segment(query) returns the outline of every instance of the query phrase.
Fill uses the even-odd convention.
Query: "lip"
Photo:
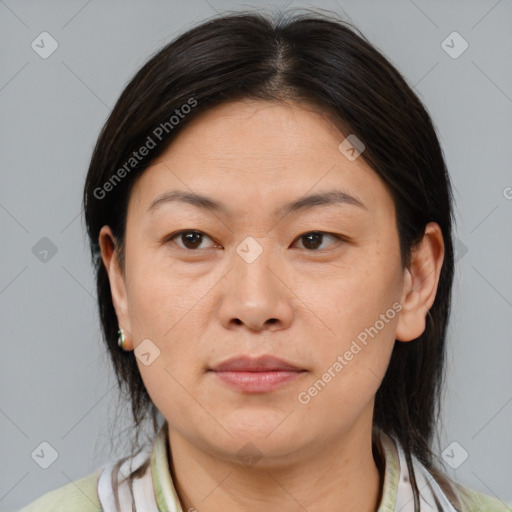
[[[230,358],[211,368],[212,371],[219,372],[229,371],[232,372],[257,372],[280,371],[302,371],[302,369],[288,361],[271,355],[265,355],[254,358],[245,355]]]
[[[307,371],[287,361],[270,355],[265,355],[257,358],[253,358],[246,356],[235,357],[227,360],[209,370],[225,384],[241,392],[248,393],[265,393],[279,388],[296,379]]]

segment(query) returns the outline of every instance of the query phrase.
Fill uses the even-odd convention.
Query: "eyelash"
[[[338,241],[336,242],[346,242],[347,238],[337,234],[321,231],[316,231],[312,231],[306,232],[298,236],[295,240],[299,240],[304,237],[308,235],[327,235],[332,237]],[[184,234],[188,234],[192,233],[197,235],[201,235],[205,236],[209,238],[213,241],[209,236],[202,232],[197,230],[182,230],[167,236],[164,243],[174,242],[174,239]],[[179,248],[188,251],[193,252],[197,252],[202,249],[191,249],[184,247],[178,245]],[[303,249],[309,252],[320,252],[331,249]],[[336,245],[335,243],[330,245]]]

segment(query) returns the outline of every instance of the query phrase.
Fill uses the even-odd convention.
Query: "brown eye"
[[[330,237],[336,240],[340,240],[343,239],[339,236],[319,231],[315,231],[307,233],[300,236],[297,240],[303,240],[303,248],[314,251],[318,250],[324,241],[324,237]]]
[[[190,230],[187,231],[183,230],[171,236],[167,241],[174,241],[175,238],[181,241],[182,245],[178,244],[181,248],[185,249],[194,250],[198,249],[202,242],[204,237],[205,237],[211,240],[212,239],[200,231]]]
[[[182,230],[168,237],[167,242],[177,243],[180,248],[193,251],[201,249],[201,245],[205,238],[210,240],[212,244],[202,249],[215,247],[215,245],[210,237],[201,231],[193,230]],[[344,237],[320,231],[311,231],[300,236],[296,239],[302,241],[303,248],[313,252],[321,250],[326,247],[323,247],[326,237],[330,237],[336,241],[342,241]],[[327,247],[335,244],[330,243]],[[179,240],[179,244],[175,239]]]

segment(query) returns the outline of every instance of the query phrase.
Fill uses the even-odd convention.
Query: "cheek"
[[[169,307],[166,288],[147,275],[139,275],[133,282],[129,292],[129,301],[130,317],[132,321],[135,339],[149,338],[152,339],[159,339],[166,328],[169,329],[173,326],[169,324],[172,318],[164,313]]]
[[[340,394],[339,399],[350,401],[362,393],[367,397],[376,392],[385,373],[395,341],[396,327],[401,306],[399,302],[401,287],[401,272],[399,260],[391,257],[386,259],[379,257],[358,262],[339,270],[338,274],[305,281],[303,290],[299,292],[314,315],[310,319],[312,327],[308,327],[312,336],[316,331],[315,358],[318,363],[315,373],[316,377],[324,375],[323,382],[329,382],[328,386],[333,394]]]
[[[137,265],[134,263],[131,274],[132,278],[128,288],[130,316],[134,322],[134,328],[144,337],[153,337],[160,340],[167,338],[170,330],[193,308],[200,298],[199,288],[197,284],[184,280],[174,271],[165,267],[161,262],[146,260]]]
[[[355,336],[364,329],[374,325],[377,320],[400,298],[401,290],[401,271],[398,262],[373,259],[364,261],[360,260],[337,270],[325,276],[316,275],[314,279],[300,278],[303,285],[302,290],[296,290],[298,296],[304,297],[305,302],[318,316],[323,322],[322,331],[329,333],[331,337],[346,341]],[[388,320],[392,320],[396,316],[394,310],[390,312]],[[391,322],[386,322],[387,331]]]
[[[160,352],[157,360],[149,367],[139,364],[143,378],[160,383],[163,380],[167,389],[175,387],[171,375],[181,382],[186,382],[193,378],[198,378],[200,374],[199,368],[201,352],[197,351],[211,311],[206,293],[212,285],[208,279],[205,283],[184,278],[178,274],[154,265],[147,265],[148,270],[141,266],[140,271],[134,272],[129,292],[129,305],[134,337],[136,345],[147,338],[154,342]],[[179,392],[179,387],[173,391]]]
[[[363,412],[376,393],[386,372],[395,342],[395,334],[400,305],[395,299],[396,291],[392,293],[384,287],[371,286],[367,280],[365,286],[359,287],[355,281],[342,287],[331,288],[324,295],[318,294],[318,301],[322,301],[323,307],[317,303],[317,311],[321,311],[322,320],[331,330],[322,329],[324,335],[316,344],[314,355],[317,363],[310,380],[305,382],[296,398],[311,414],[307,417],[320,428],[327,417],[336,428],[343,423],[355,421]],[[311,304],[311,309],[315,310],[315,305]]]

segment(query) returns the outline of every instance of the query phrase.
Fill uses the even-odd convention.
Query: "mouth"
[[[252,358],[248,356],[241,356],[229,359],[209,369],[220,381],[229,387],[243,393],[265,393],[281,387],[291,382],[308,372],[285,360],[272,356],[268,355],[256,358]]]

